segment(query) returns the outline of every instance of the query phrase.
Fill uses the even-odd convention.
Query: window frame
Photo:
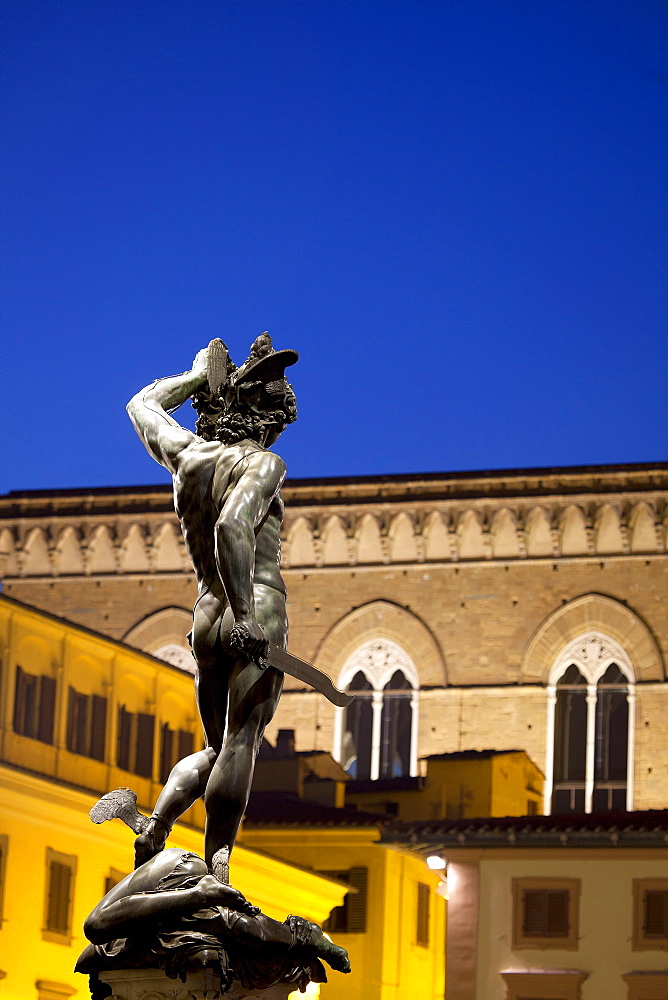
[[[578,950],[579,914],[579,900],[581,889],[581,879],[530,877],[512,878],[513,911],[512,916],[512,950]],[[526,935],[523,929],[524,917],[523,894],[527,891],[567,891],[569,895],[568,900],[568,930],[565,936],[542,936]]]
[[[668,895],[668,878],[644,878],[640,879],[633,879],[633,918],[632,951],[668,951],[668,933],[665,938],[647,937],[644,927],[644,908],[645,894],[650,891],[659,891],[664,892]]]
[[[46,877],[44,895],[44,901],[42,935],[43,939],[50,942],[70,946],[72,939],[72,920],[78,859],[76,855],[65,854],[47,846],[45,855]],[[70,870],[69,894],[67,904],[67,929],[62,931],[49,927],[50,905],[52,886],[52,866],[55,862],[66,867]]]
[[[319,870],[318,874],[334,879],[348,886],[349,889],[341,905],[333,908],[327,920],[323,921],[322,929],[335,935],[346,934],[361,934],[366,933],[368,926],[368,916],[369,874],[368,868],[364,866],[352,866],[348,869],[338,870]]]
[[[156,733],[160,731],[155,713],[138,710],[128,710],[127,705],[119,703],[116,708],[116,738],[115,763],[118,768],[138,777],[152,781],[156,772]]]
[[[343,690],[348,690],[348,686],[359,671],[369,684],[369,689],[361,692],[362,697],[371,704],[369,780],[376,780],[381,776],[383,752],[383,722],[385,702],[398,696],[405,699],[410,706],[410,726],[407,776],[418,776],[418,738],[420,678],[415,664],[405,649],[392,640],[382,636],[363,642],[350,656],[337,676],[337,686]],[[336,708],[332,756],[343,766],[347,763],[344,759],[347,708]],[[398,670],[409,684],[407,688],[395,691],[385,688]]]
[[[68,752],[103,763],[106,759],[109,701],[107,697],[96,692],[82,692],[70,684],[68,688],[66,725],[66,748]]]
[[[625,783],[618,783],[625,791],[625,809],[633,809],[634,787],[635,701],[635,672],[629,656],[620,644],[607,635],[596,630],[591,630],[583,633],[563,647],[550,669],[547,686],[547,724],[544,811],[546,815],[554,814],[555,778],[558,683],[572,663],[586,680],[587,726],[587,754],[585,764],[585,780],[580,783],[579,791],[583,800],[583,809],[576,811],[593,812],[594,793],[608,787],[608,795],[613,794],[615,783],[596,778],[595,743],[598,698],[608,689],[605,685],[599,690],[599,684],[610,665],[615,664],[625,679],[627,708],[627,751]]]

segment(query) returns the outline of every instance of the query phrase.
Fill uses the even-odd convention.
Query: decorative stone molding
[[[546,472],[422,477],[400,477],[378,480],[374,495],[372,477],[333,486],[325,479],[312,486],[298,482],[286,484],[287,513],[283,529],[284,566],[293,568],[470,561],[511,561],[517,559],[606,558],[664,554],[666,550],[668,476],[664,470],[622,470],[582,473],[560,470]],[[172,506],[171,490],[98,491],[60,498],[56,491],[48,501],[40,496],[0,497],[0,548],[5,578],[148,573],[191,573],[190,564]],[[440,540],[434,549],[428,541],[436,523]],[[579,494],[570,488],[577,482]]]
[[[554,684],[571,663],[575,663],[590,685],[595,685],[611,663],[616,663],[629,682],[633,683],[635,679],[633,667],[630,659],[623,647],[608,636],[591,629],[564,647],[550,671],[547,683]]]
[[[407,648],[411,649],[410,663],[416,665],[408,676],[411,681],[417,671],[418,686],[443,686],[447,683],[445,663],[439,646],[425,625],[411,612],[385,601],[376,601],[355,610],[338,622],[325,638],[316,653],[315,664],[339,678],[346,665],[358,651],[365,649],[365,644],[382,643],[378,656],[386,649],[397,647],[402,651]]]
[[[419,688],[420,680],[414,663],[402,646],[395,642],[386,638],[368,640],[358,648],[347,661],[338,677],[337,686],[343,689],[347,686],[358,671],[363,671],[375,690],[381,691],[389,681],[396,670],[401,670],[413,688]]]
[[[546,619],[533,636],[523,658],[519,683],[548,683],[554,665],[564,649],[587,633],[596,632],[609,637],[624,651],[637,681],[663,681],[666,675],[660,651],[654,638],[645,624],[633,611],[617,601],[599,594],[587,594],[565,604]]]

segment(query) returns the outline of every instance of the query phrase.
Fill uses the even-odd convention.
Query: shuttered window
[[[568,933],[568,923],[569,895],[568,890],[542,890],[528,890],[523,893],[523,921],[522,928],[524,936],[543,937],[565,937]]]
[[[155,717],[148,713],[132,713],[127,711],[125,706],[120,706],[118,712],[117,753],[116,758],[118,767],[144,777],[151,778],[153,773],[153,757],[155,726]]]
[[[513,896],[513,948],[540,948],[577,949],[579,888],[579,880],[567,879],[520,878],[512,880]]]
[[[152,777],[153,763],[153,752],[155,720],[152,715],[145,713],[136,713],[137,725],[136,752],[134,772],[143,777]]]
[[[633,946],[634,950],[668,950],[668,879],[633,879],[634,909],[634,923]]]
[[[66,944],[70,943],[73,895],[77,860],[75,856],[66,855],[47,848],[46,896],[45,900],[44,935],[47,940]]]
[[[426,947],[429,945],[430,935],[430,888],[428,884],[418,882],[417,887],[417,909],[416,936],[417,944]]]
[[[161,729],[160,777],[160,781],[164,784],[167,780],[172,769],[177,762],[193,753],[194,745],[194,737],[191,732],[184,730],[172,730],[168,724],[164,724]]]
[[[647,937],[668,938],[668,892],[660,890],[647,890],[644,895],[644,907],[645,911],[644,932]]]
[[[13,724],[14,731],[21,735],[36,739],[47,744],[53,744],[55,712],[56,686],[55,679],[47,675],[33,675],[24,671],[21,666],[17,665],[16,670]]]
[[[338,880],[348,885],[356,891],[347,894],[342,905],[333,909],[329,917],[322,927],[329,933],[364,933],[366,928],[367,893],[368,873],[367,867],[356,867],[342,871],[322,871],[321,874]]]
[[[125,878],[128,873],[122,872],[116,868],[111,868],[108,875],[106,876],[104,884],[104,893],[105,895]]]
[[[69,751],[101,761],[105,758],[107,699],[96,694],[88,695],[82,694],[70,686],[68,696],[68,710],[66,744]]]

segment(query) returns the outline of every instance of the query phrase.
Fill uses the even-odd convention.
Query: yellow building
[[[190,675],[129,647],[0,596],[0,648],[2,667],[0,700],[0,996],[13,1000],[60,1000],[75,995],[88,997],[87,979],[72,970],[85,944],[81,924],[109,886],[132,869],[132,833],[118,821],[94,827],[87,813],[102,792],[122,784],[138,791],[140,806],[151,809],[161,778],[177,753],[199,740]],[[322,923],[344,899],[347,889],[337,881],[239,846],[233,855],[233,883],[269,915],[282,920],[290,911]],[[170,844],[202,854],[201,804],[196,805],[174,830]]]
[[[0,595],[0,996],[13,1000],[60,1000],[75,995],[88,997],[87,979],[71,971],[84,943],[82,921],[110,885],[132,868],[132,833],[118,821],[94,827],[87,814],[101,793],[117,786],[131,786],[138,794],[138,806],[149,811],[174,761],[201,741],[191,673],[129,646]],[[264,814],[261,793],[233,856],[233,884],[269,915],[280,919],[293,912],[331,927],[332,936],[351,951],[354,972],[348,977],[333,972],[322,996],[390,1000],[408,996],[442,1000],[444,976],[444,906],[434,891],[438,881],[416,853],[378,845],[384,818],[337,808],[344,801],[335,779],[345,775],[328,754],[315,754],[317,760],[295,781],[314,798],[308,815],[285,793]],[[203,806],[199,802],[176,825],[169,844],[202,853]],[[284,824],[286,808],[292,819]]]
[[[668,810],[651,811],[448,821],[408,824],[401,835],[396,829],[386,831],[383,839],[391,843],[419,843],[425,852],[438,853],[447,864],[448,926],[446,995],[448,1000],[617,1000],[667,1000],[668,989]]]
[[[415,777],[379,779],[375,781],[350,781],[345,786],[346,803],[373,812],[380,812],[406,821],[488,816],[514,816],[539,814],[543,806],[543,775],[523,750],[470,750],[430,756],[424,759],[424,775]]]
[[[353,970],[349,977],[333,977],[323,993],[327,1000],[440,1000],[444,997],[445,913],[444,899],[435,892],[441,881],[407,841],[399,847],[379,843],[387,822],[383,817],[351,809],[336,808],[280,792],[253,792],[242,831],[242,845],[316,870],[353,887],[342,906],[334,910],[325,928],[349,953]]]

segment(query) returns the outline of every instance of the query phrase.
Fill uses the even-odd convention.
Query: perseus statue
[[[157,380],[136,394],[127,406],[130,418],[150,454],[173,475],[175,505],[199,589],[189,638],[196,663],[196,698],[206,741],[205,748],[176,763],[149,819],[135,841],[136,867],[160,853],[175,821],[203,794],[206,808],[205,857],[208,866],[220,848],[232,849],[249,797],[256,755],[266,727],[275,713],[286,671],[317,688],[336,704],[346,705],[351,699],[335,689],[326,675],[287,652],[286,590],[280,572],[280,534],[283,517],[282,485],[287,471],[281,458],[269,450],[289,423],[296,419],[296,400],[284,371],[299,359],[295,350],[273,350],[270,337],[263,333],[253,344],[247,362],[236,368],[220,339],[198,353],[189,372]],[[195,433],[179,425],[170,414],[190,398],[198,414]]]

